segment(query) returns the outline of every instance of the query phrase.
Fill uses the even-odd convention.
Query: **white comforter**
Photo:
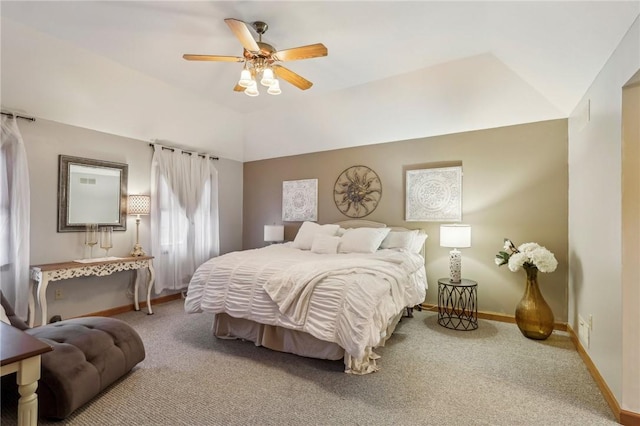
[[[211,259],[199,267],[190,282],[185,303],[185,311],[192,312],[226,313],[234,317],[306,332],[322,340],[337,343],[352,357],[360,360],[368,349],[378,346],[385,341],[387,325],[406,307],[422,303],[426,293],[426,277],[423,258],[417,254],[382,249],[373,254],[318,254],[292,248],[287,244],[278,244],[259,249],[235,252]]]

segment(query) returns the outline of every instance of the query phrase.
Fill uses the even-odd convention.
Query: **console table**
[[[37,285],[37,296],[42,318],[42,325],[47,324],[47,307],[46,292],[49,282],[79,277],[92,276],[106,276],[116,272],[131,270],[136,270],[134,294],[134,302],[135,310],[140,310],[138,301],[139,277],[138,270],[147,268],[149,272],[146,285],[147,295],[147,307],[149,315],[153,314],[150,301],[151,290],[155,279],[155,273],[152,262],[153,256],[110,258],[106,260],[95,259],[95,261],[82,262],[74,261],[30,266],[30,273],[31,279],[29,297],[29,316],[28,320],[29,326],[33,327],[35,320],[35,303],[33,297],[33,284]]]
[[[22,331],[0,321],[0,336],[1,340],[0,351],[0,372],[2,376],[16,372],[17,376],[18,391],[20,395],[18,403],[18,426],[36,425],[38,417],[38,397],[36,391],[40,377],[41,355],[52,350],[50,346]]]

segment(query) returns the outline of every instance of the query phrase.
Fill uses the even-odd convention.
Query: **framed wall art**
[[[450,221],[462,221],[462,166],[415,170],[406,171],[406,200],[405,221],[435,221],[439,222]]]
[[[303,179],[305,180],[283,181],[282,216],[282,221],[317,221],[317,187],[318,179]]]

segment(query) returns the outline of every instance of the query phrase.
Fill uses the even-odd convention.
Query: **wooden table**
[[[18,426],[36,425],[38,417],[37,395],[36,390],[40,376],[41,354],[54,350],[49,345],[26,333],[5,323],[0,321],[0,372],[2,376],[12,373],[17,372],[18,391],[20,396],[18,403]]]
[[[149,276],[146,285],[148,314],[153,314],[150,301],[151,290],[155,279],[155,273],[152,262],[153,256],[112,258],[108,260],[95,259],[95,261],[82,262],[76,261],[38,265],[31,266],[30,271],[31,278],[29,296],[29,314],[28,323],[30,327],[34,327],[35,317],[35,303],[33,297],[33,283],[37,283],[37,297],[41,312],[42,325],[47,324],[47,308],[46,291],[50,282],[65,279],[88,276],[106,276],[116,272],[130,270],[136,270],[134,297],[134,305],[136,310],[140,310],[138,299],[139,278],[138,269],[148,268]]]

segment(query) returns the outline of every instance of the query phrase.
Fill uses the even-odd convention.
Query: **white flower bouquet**
[[[499,266],[507,264],[510,270],[515,272],[523,268],[527,269],[531,268],[535,268],[541,272],[548,273],[556,270],[558,263],[553,253],[544,247],[536,243],[526,243],[516,247],[510,239],[505,239],[504,244],[503,251],[499,251],[495,259],[495,263]]]

